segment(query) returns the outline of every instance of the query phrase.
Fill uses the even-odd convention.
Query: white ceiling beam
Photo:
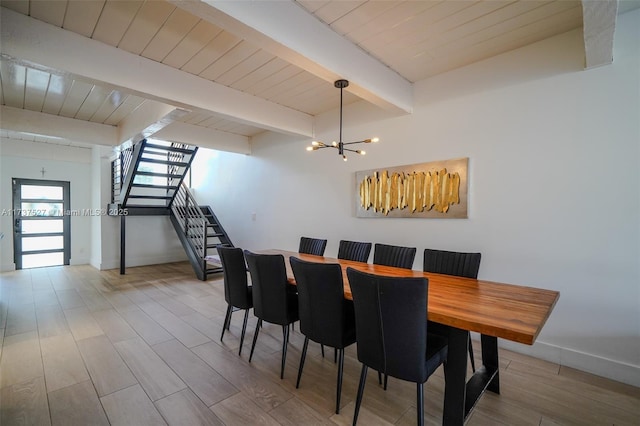
[[[141,140],[149,137],[188,113],[188,111],[169,105],[155,101],[147,100],[118,124],[118,138],[121,144],[134,144]]]
[[[253,43],[295,65],[331,83],[340,77],[351,82],[348,91],[376,105],[394,112],[411,113],[413,109],[413,84],[336,32],[291,0],[267,1],[168,0],[172,3]]]
[[[313,133],[313,116],[201,78],[196,76],[37,20],[3,7],[0,20],[1,53],[7,57],[47,67],[54,71],[62,71],[87,81],[124,89],[140,96],[188,109],[198,108],[219,114],[235,121],[274,131],[311,137]]]
[[[618,9],[618,0],[582,0],[583,18],[583,33],[585,49],[585,69],[589,69],[605,65],[610,65],[613,61],[613,45],[617,13]]]
[[[92,144],[114,146],[118,143],[118,132],[116,126],[112,126],[43,113],[20,109],[2,105],[0,109],[0,127],[4,130],[45,137],[87,144]]]
[[[153,138],[192,145],[196,145],[200,147],[244,154],[250,154],[250,146],[248,137],[199,126],[189,124],[182,122],[174,122],[164,128],[152,136]]]

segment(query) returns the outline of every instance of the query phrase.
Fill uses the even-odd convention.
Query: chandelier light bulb
[[[333,141],[332,144],[332,146],[337,147],[338,145],[339,144],[335,141]]]
[[[346,163],[347,159],[346,155],[343,155],[343,161],[345,161]]]
[[[317,141],[312,141],[311,145],[312,144],[314,146],[319,146],[321,143]]]
[[[379,141],[379,138],[377,137],[374,138],[373,139],[372,137],[371,142],[376,143]]]
[[[356,152],[361,155],[366,155],[366,151],[362,150],[357,150]]]

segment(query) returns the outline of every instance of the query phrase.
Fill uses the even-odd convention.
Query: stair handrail
[[[208,232],[207,227],[208,221],[195,198],[185,183],[181,182],[171,204],[171,211],[182,229],[186,238],[194,252],[200,260],[204,271],[206,269],[207,235]]]
[[[122,190],[122,186],[124,179],[132,161],[133,153],[133,147],[129,145],[129,147],[120,151],[115,159],[111,163],[111,203],[116,202]]]

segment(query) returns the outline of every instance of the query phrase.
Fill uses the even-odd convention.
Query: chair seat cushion
[[[446,362],[448,351],[448,340],[443,336],[436,334],[428,333],[427,338],[426,368],[428,377],[443,363]]]

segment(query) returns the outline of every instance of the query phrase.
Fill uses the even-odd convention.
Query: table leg
[[[443,425],[463,425],[465,417],[466,381],[466,376],[468,349],[468,331],[453,327],[449,327],[448,353],[445,371],[445,394],[443,414]]]
[[[482,359],[484,367],[489,371],[495,372],[486,387],[486,389],[497,394],[500,394],[499,372],[499,362],[497,338],[492,336],[481,335]]]
[[[447,363],[445,370],[445,397],[443,415],[443,425],[462,425],[486,389],[499,395],[500,390],[499,381],[499,364],[497,338],[491,336],[481,335],[483,365],[466,381],[468,346],[468,331],[450,327],[449,332],[449,345]]]

